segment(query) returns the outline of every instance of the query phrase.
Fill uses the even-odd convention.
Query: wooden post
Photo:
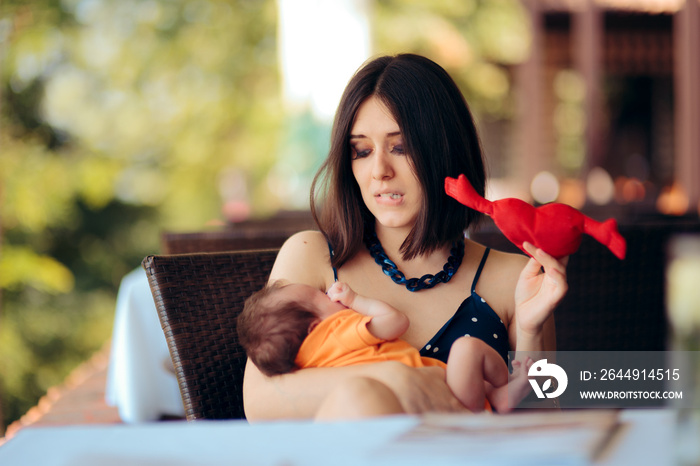
[[[673,27],[674,33],[675,117],[675,147],[674,166],[675,180],[688,196],[690,209],[697,209],[700,202],[700,0],[686,0],[684,6],[675,14]]]
[[[599,6],[592,0],[585,0],[579,10],[573,12],[572,19],[572,52],[575,68],[581,75],[584,81],[586,93],[584,103],[584,108],[586,121],[585,136],[586,153],[582,176],[591,168],[601,165],[603,161],[604,137],[601,121],[602,107],[602,94],[601,90],[603,69],[602,58],[602,50],[604,39],[603,15]]]
[[[517,101],[517,128],[515,158],[512,164],[514,176],[512,178],[518,190],[528,192],[531,181],[538,172],[546,168],[546,164],[543,144],[544,106],[544,81],[543,64],[544,42],[544,21],[539,0],[523,0],[523,4],[529,12],[531,27],[532,41],[529,59],[517,67],[516,71]]]

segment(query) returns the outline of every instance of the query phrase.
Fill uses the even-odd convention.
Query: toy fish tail
[[[445,190],[446,194],[466,206],[491,216],[493,209],[492,203],[477,193],[464,174],[460,174],[457,179],[446,177],[445,184]]]
[[[585,223],[585,231],[601,243],[608,247],[613,254],[620,259],[625,259],[627,246],[624,237],[619,233],[617,221],[611,218],[601,223],[595,221],[591,219],[587,219]]]

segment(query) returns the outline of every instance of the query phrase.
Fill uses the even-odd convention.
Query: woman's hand
[[[545,322],[552,314],[555,308],[563,298],[568,289],[566,274],[566,265],[568,261],[568,257],[558,260],[527,242],[522,246],[532,256],[521,272],[515,291],[515,318],[519,333],[531,336],[541,333]]]
[[[389,361],[369,365],[373,370],[368,376],[376,379],[388,386],[396,395],[400,401],[403,408],[408,414],[415,414],[429,412],[449,412],[466,411],[465,407],[455,398],[445,381],[445,370],[440,367],[434,367],[412,368],[396,361]]]

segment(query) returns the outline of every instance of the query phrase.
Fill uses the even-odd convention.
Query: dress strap
[[[334,253],[333,249],[330,243],[330,242],[327,241],[331,261],[334,255]],[[338,281],[337,270],[333,265],[332,268],[334,276],[334,281],[336,282]]]
[[[491,248],[487,247],[482,257],[481,261],[479,265],[472,284],[471,289],[472,292],[475,292],[475,288],[481,273],[486,261],[489,254]]]

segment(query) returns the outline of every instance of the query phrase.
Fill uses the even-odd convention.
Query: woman
[[[528,251],[534,258],[492,251],[463,237],[464,230],[477,223],[481,215],[445,195],[443,179],[464,173],[480,195],[484,194],[486,176],[478,134],[466,102],[452,79],[440,66],[424,57],[405,54],[371,60],[354,75],[344,92],[335,119],[328,158],[314,180],[311,190],[312,212],[322,232],[305,231],[292,236],[281,249],[269,279],[310,285],[325,292],[337,279],[346,282],[360,294],[383,300],[408,315],[410,326],[403,338],[425,355],[445,360],[453,341],[466,333],[483,339],[505,358],[509,349],[520,351],[547,351],[555,349],[553,310],[566,292],[565,261],[559,261],[529,245]],[[249,361],[245,372],[244,397],[247,419],[310,418],[329,405],[361,413],[363,402],[386,390],[394,393],[407,413],[463,410],[444,383],[444,370],[435,367],[416,369],[390,362],[340,368],[318,368],[267,378]]]

